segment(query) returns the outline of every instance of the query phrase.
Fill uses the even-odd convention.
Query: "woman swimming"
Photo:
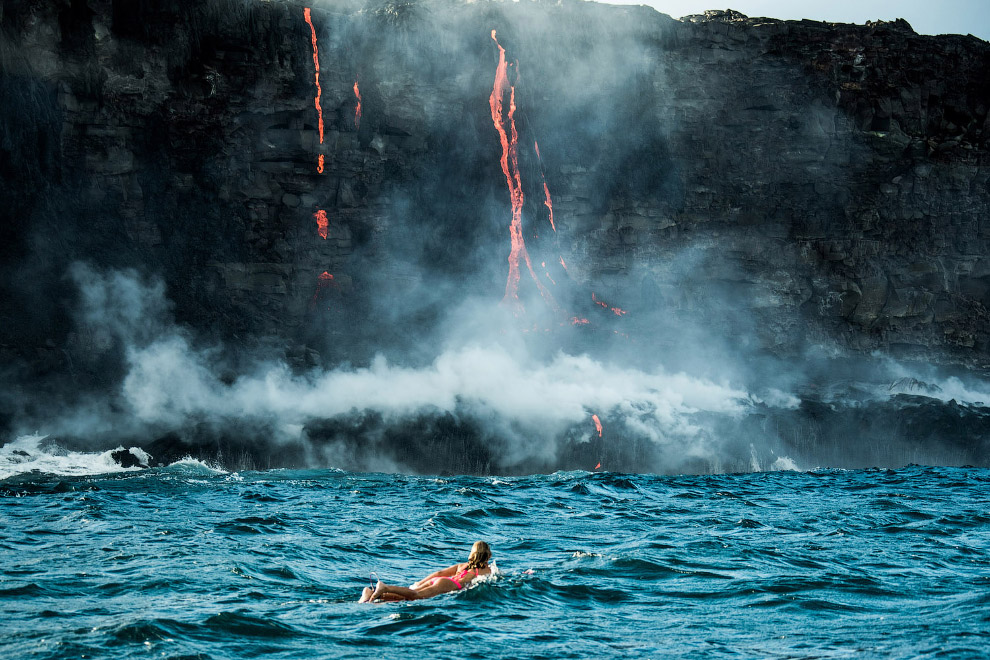
[[[467,562],[453,565],[435,572],[407,587],[388,585],[379,580],[374,590],[369,587],[364,588],[359,602],[417,600],[431,597],[444,593],[459,590],[479,576],[492,574],[488,564],[492,551],[485,541],[477,541],[473,546]]]

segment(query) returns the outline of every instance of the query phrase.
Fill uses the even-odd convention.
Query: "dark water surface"
[[[926,657],[959,658],[987,657],[990,646],[990,469],[908,467],[900,470],[786,472],[690,477],[573,473],[516,478],[432,478],[319,471],[280,471],[227,474],[188,462],[163,469],[84,477],[27,474],[0,481],[0,598],[3,610],[1,658],[335,658],[339,657],[470,658]],[[464,560],[472,541],[485,538],[492,545],[501,575],[460,592],[414,603],[363,605],[354,603],[372,570],[388,582],[406,584],[442,566]]]

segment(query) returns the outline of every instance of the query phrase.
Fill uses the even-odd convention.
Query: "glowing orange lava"
[[[554,221],[552,201],[543,170],[542,159],[537,141],[534,140],[535,151],[540,164],[541,176],[543,180],[543,187],[545,195],[544,205],[548,208],[549,214],[549,219],[552,229],[556,234],[556,229]]]
[[[490,106],[493,123],[499,135],[502,149],[500,164],[509,189],[512,214],[510,229],[511,248],[508,260],[509,268],[503,302],[512,306],[517,316],[525,312],[518,296],[520,277],[520,260],[524,261],[542,296],[555,311],[559,309],[551,294],[539,280],[533,269],[523,236],[522,225],[522,211],[524,198],[518,161],[518,134],[515,122],[515,86],[509,83],[507,72],[509,65],[505,56],[505,50],[496,39],[496,30],[491,30],[491,37],[498,47],[499,59],[490,100]],[[508,113],[503,109],[504,98],[507,92],[509,97]]]
[[[556,229],[553,216],[553,209],[552,202],[548,188],[547,184],[544,180],[543,184],[543,188],[545,193],[545,198],[544,205],[548,208],[549,212],[549,220],[552,228],[555,233]]]
[[[324,163],[325,157],[322,153],[318,156],[318,160],[317,169],[318,173],[323,173],[324,169]]]
[[[607,309],[611,310],[615,315],[620,316],[627,314],[627,311],[617,307],[613,307],[604,302],[597,299],[596,294],[592,291],[592,298],[595,303],[600,306]]]
[[[602,437],[603,426],[599,418],[596,414],[592,414],[592,419],[594,423],[599,436]]]
[[[317,222],[318,232],[319,236],[326,240],[328,235],[328,219],[325,210],[320,209],[313,215]],[[333,279],[331,275],[329,279]],[[328,273],[323,273],[328,275]]]
[[[330,288],[336,288],[333,275],[326,271],[318,276],[317,289],[313,296],[311,303],[311,307],[316,305],[325,289]]]
[[[304,17],[311,30],[311,38],[315,71],[315,83],[316,89],[315,104],[318,114],[318,121],[320,144],[324,142],[324,126],[321,103],[321,96],[322,92],[319,78],[320,70],[318,54],[317,39],[315,28],[312,22],[310,8],[304,8]],[[322,169],[322,157],[320,164]]]
[[[359,129],[360,122],[362,111],[362,100],[359,88],[358,80],[356,79],[353,87],[353,91],[357,100],[357,103],[355,111],[355,129]]]
[[[545,261],[541,262],[541,266],[544,270],[544,273],[548,280],[556,286],[557,284],[555,280],[553,278],[548,270],[546,270],[547,266]]]
[[[601,468],[601,463],[599,462],[595,467],[594,469],[596,470]]]

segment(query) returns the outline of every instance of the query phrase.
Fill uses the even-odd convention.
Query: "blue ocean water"
[[[434,478],[321,470],[227,473],[187,461],[167,468],[87,476],[27,473],[0,480],[0,602],[3,612],[0,657],[7,659],[82,658],[630,658],[986,658],[990,647],[990,469],[910,467],[897,470],[786,472],[674,477],[578,472],[512,478],[474,477]],[[370,605],[355,603],[372,570],[388,582],[406,584],[442,566],[464,560],[473,540],[490,542],[500,573],[467,589],[425,601]]]

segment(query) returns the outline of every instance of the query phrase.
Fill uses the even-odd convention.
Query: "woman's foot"
[[[377,583],[374,591],[371,595],[369,599],[371,601],[379,599],[385,592],[385,587],[387,586],[383,581],[379,580]]]
[[[369,602],[373,593],[371,587],[363,587],[362,594],[358,602],[361,603]]]

